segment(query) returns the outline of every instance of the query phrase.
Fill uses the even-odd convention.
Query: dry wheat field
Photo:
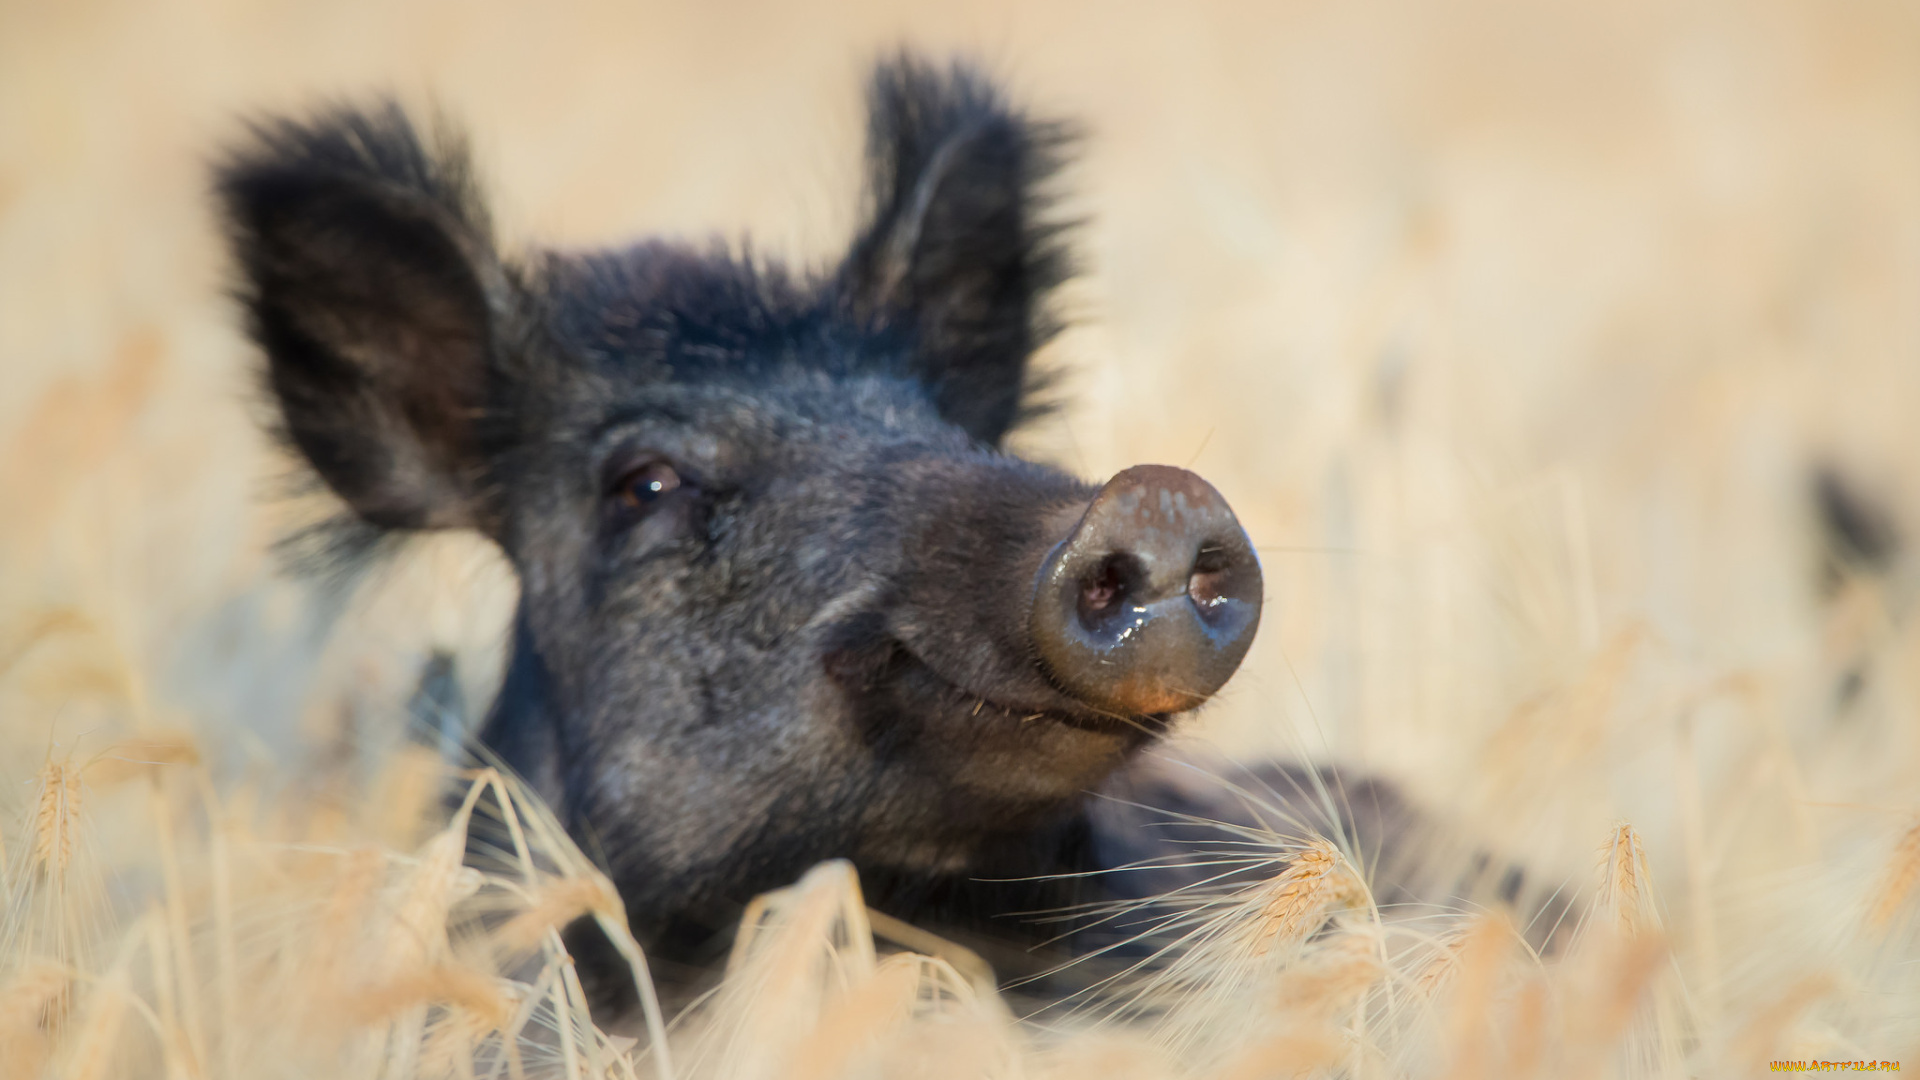
[[[1920,8],[1895,0],[1559,4],[1524,0],[886,5],[128,2],[0,1],[0,1068],[4,1078],[808,1077],[1268,1078],[1752,1076],[1785,1061],[1920,1062],[1920,563],[1905,548],[1920,528]],[[1527,910],[1480,902],[1398,918],[1340,838],[1249,832],[1239,840],[1275,868],[1260,888],[1187,899],[1188,950],[1144,987],[1151,1009],[1106,1000],[1028,1020],[966,951],[869,916],[849,869],[828,863],[750,909],[721,990],[687,1014],[597,1030],[556,928],[592,914],[646,977],[610,884],[509,776],[454,763],[408,736],[411,695],[429,656],[457,657],[455,699],[477,714],[497,681],[512,584],[492,553],[458,535],[422,539],[345,591],[284,574],[271,545],[317,510],[265,438],[206,195],[207,164],[246,113],[387,89],[469,126],[509,241],[590,244],[655,232],[736,238],[797,261],[826,257],[853,224],[859,83],[871,57],[898,44],[977,57],[1035,110],[1082,120],[1088,136],[1068,177],[1083,273],[1066,298],[1071,329],[1047,350],[1069,407],[1020,436],[1020,450],[1094,478],[1141,460],[1193,466],[1225,492],[1263,553],[1267,622],[1244,669],[1182,737],[1235,755],[1329,762],[1391,778],[1469,855],[1494,850],[1558,892],[1559,943],[1532,949]],[[496,864],[462,865],[470,829],[496,837]]]

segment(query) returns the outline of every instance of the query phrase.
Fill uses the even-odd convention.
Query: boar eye
[[[635,513],[644,512],[660,499],[682,486],[682,479],[673,467],[662,461],[652,461],[624,472],[614,486],[612,495],[622,510]]]

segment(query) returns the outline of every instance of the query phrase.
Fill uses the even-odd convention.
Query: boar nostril
[[[1036,653],[1058,686],[1098,709],[1133,714],[1179,711],[1201,703],[1224,683],[1243,659],[1259,620],[1262,576],[1253,549],[1227,504],[1211,486],[1190,471],[1163,466],[1139,466],[1120,473],[1099,492],[1069,535],[1048,554],[1040,568],[1029,627]]]
[[[1141,576],[1138,560],[1124,553],[1115,553],[1099,561],[1091,572],[1082,579],[1078,604],[1079,621],[1088,629],[1096,632],[1106,629],[1117,619],[1123,617],[1135,588],[1134,582]]]
[[[1232,583],[1229,574],[1230,564],[1223,546],[1216,545],[1202,548],[1195,559],[1187,588],[1188,595],[1196,605],[1204,609],[1211,608],[1227,598],[1225,589]]]

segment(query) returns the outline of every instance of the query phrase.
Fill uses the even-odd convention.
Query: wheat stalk
[[[162,766],[198,764],[201,759],[197,745],[191,736],[181,733],[161,733],[117,742],[95,755],[83,767],[68,770],[77,774],[84,773],[88,784],[97,791],[145,775]]]
[[[1478,918],[1461,938],[1452,952],[1449,966],[1454,977],[1453,1000],[1449,1018],[1450,1077],[1474,1076],[1483,1074],[1487,1047],[1483,1037],[1496,998],[1500,980],[1515,937],[1511,923],[1498,914]]]
[[[1883,882],[1869,911],[1868,921],[1875,929],[1884,930],[1890,926],[1920,880],[1920,823],[1916,823],[1903,836],[1895,848]]]
[[[1377,955],[1377,943],[1365,935],[1348,932],[1342,934],[1324,950],[1318,950],[1311,962],[1298,965],[1283,973],[1272,1003],[1282,1012],[1335,1013],[1357,1000],[1387,974]]]
[[[596,878],[571,877],[549,882],[534,893],[528,906],[501,926],[495,934],[496,941],[509,952],[520,952],[537,946],[544,938],[548,929],[565,926],[579,916],[613,906],[602,881]]]
[[[472,968],[451,964],[441,964],[400,975],[356,994],[343,1018],[353,1024],[370,1024],[394,1016],[418,1005],[436,1003],[454,1007],[468,1014],[491,1030],[503,1029],[512,1019],[514,1003],[501,987],[500,981]]]
[[[100,1080],[119,1045],[121,1033],[132,994],[129,977],[123,965],[116,965],[115,969],[92,987],[87,995],[88,1002],[80,1027],[76,1029],[70,1044],[75,1051],[65,1072],[66,1080]]]

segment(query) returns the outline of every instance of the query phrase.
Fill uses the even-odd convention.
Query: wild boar
[[[607,866],[663,976],[698,967],[743,902],[831,856],[854,861],[875,905],[909,919],[998,933],[1031,892],[976,880],[1086,871],[1141,856],[1139,832],[1116,835],[1088,795],[1115,781],[1150,799],[1152,782],[1115,776],[1236,671],[1259,625],[1263,582],[1256,552],[1221,494],[1192,471],[1137,465],[1096,486],[1004,451],[1007,433],[1035,411],[1032,355],[1056,329],[1048,298],[1070,267],[1047,191],[1070,139],[1064,126],[1024,116],[972,70],[901,57],[879,65],[869,88],[865,217],[843,258],[816,271],[653,239],[600,251],[501,253],[461,140],[423,132],[391,103],[260,122],[218,169],[217,187],[239,272],[239,292],[285,437],[365,527],[387,531],[475,529],[500,547],[521,586],[507,673],[481,738],[535,787]],[[1103,887],[1084,876],[1057,886],[1080,898]]]

